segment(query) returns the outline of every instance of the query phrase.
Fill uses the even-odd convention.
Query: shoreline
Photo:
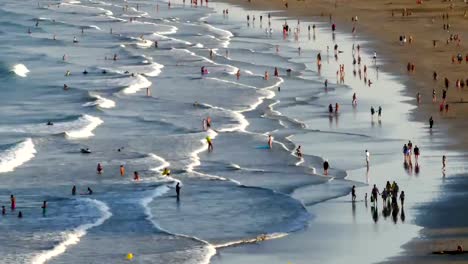
[[[403,59],[411,49],[419,48],[414,43],[402,53],[398,52],[399,46],[398,41],[392,41],[389,37],[383,38],[379,35],[378,39],[373,37],[375,28],[366,28],[367,24],[363,23],[365,37],[360,39],[373,40],[361,45],[366,48],[373,47],[384,61],[382,69],[387,72],[404,77],[402,81],[406,89],[401,93],[414,99],[404,103],[416,106],[410,113],[410,120],[419,121],[426,125],[428,117],[433,115],[436,122],[435,130],[448,132],[447,144],[440,146],[431,145],[431,149],[438,150],[462,150],[468,144],[460,132],[464,125],[462,119],[455,116],[468,111],[464,104],[457,104],[455,114],[453,105],[457,96],[464,98],[463,91],[449,93],[447,102],[451,105],[451,111],[447,114],[438,116],[438,105],[431,102],[432,86],[437,92],[438,100],[441,95],[438,88],[443,86],[443,77],[452,76],[460,72],[438,72],[439,78],[437,82],[432,81],[432,71],[428,70],[430,66],[427,62],[416,68],[418,73],[407,73]],[[439,221],[437,229],[429,227],[427,221],[415,220],[418,226],[422,226],[423,230],[419,231],[417,236],[407,243],[401,245],[402,252],[395,257],[387,258],[383,263],[393,263],[397,262],[418,263],[431,259],[430,251],[448,250],[456,248],[454,241],[456,236],[450,228],[443,229],[444,224]],[[286,10],[282,6],[282,1],[271,2],[262,0],[257,0],[253,3],[240,3],[234,0],[220,0],[233,5],[237,5],[248,10],[280,10],[280,12],[272,14],[272,16],[284,16],[290,19],[296,17],[306,20],[319,18],[328,22],[328,18],[315,15],[307,16],[304,11],[299,8]],[[422,206],[418,206],[419,213],[423,212],[430,213],[433,208],[433,200]],[[333,18],[342,23],[348,19],[341,14]],[[459,71],[467,68],[464,60],[462,65],[454,65]],[[422,103],[418,104],[415,98],[417,92],[421,93]],[[360,11],[359,16],[361,25],[362,18],[367,19],[365,11]],[[436,263],[451,260],[443,257],[433,260]],[[452,196],[444,199],[446,204],[457,198]],[[450,91],[456,90],[453,86],[455,81],[450,79]],[[298,2],[298,6],[317,1]],[[458,241],[468,242],[466,235],[463,239],[458,237]],[[345,29],[351,31],[350,23],[345,25]],[[322,3],[321,7],[330,6],[330,3]],[[412,56],[416,57],[421,56],[422,51]],[[441,185],[444,191],[447,191],[448,187]],[[398,53],[397,59],[391,56]],[[438,53],[448,54],[446,50]],[[439,201],[440,208],[444,203]],[[461,141],[455,141],[452,136],[457,139]],[[467,229],[460,229],[465,233]],[[343,32],[343,28],[337,30]],[[434,197],[440,197],[439,193]]]

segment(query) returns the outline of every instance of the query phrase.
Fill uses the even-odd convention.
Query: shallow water
[[[405,88],[391,75],[379,72],[378,79],[373,67],[368,68],[375,85],[369,87],[348,72],[345,85],[331,81],[338,63],[346,63],[347,70],[352,68],[351,62],[334,61],[332,56],[318,75],[314,58],[319,50],[324,58],[332,35],[322,23],[317,29],[317,42],[309,39],[304,25],[298,41],[291,37],[284,39],[280,33],[265,34],[266,14],[262,26],[245,23],[244,10],[222,4],[210,3],[209,7],[192,7],[179,1],[175,3],[142,1],[66,1],[20,2],[7,0],[0,9],[1,38],[1,98],[0,152],[1,202],[7,206],[10,193],[17,197],[18,208],[0,221],[0,229],[9,230],[0,248],[6,263],[85,263],[124,262],[126,253],[133,252],[138,263],[208,263],[218,247],[222,256],[227,245],[255,242],[258,237],[271,239],[292,233],[287,239],[294,245],[315,230],[311,226],[344,209],[323,202],[346,195],[352,185],[365,186],[373,181],[362,177],[364,147],[371,149],[372,161],[385,169],[398,167],[400,146],[410,138],[425,146],[441,144],[434,138],[428,140],[425,125],[407,121],[407,113],[413,107],[401,102],[407,99],[399,94]],[[402,224],[398,231],[405,234],[391,249],[397,248],[417,233],[417,226]],[[348,36],[338,34],[335,39],[343,50],[350,51],[354,40]],[[371,105],[384,107],[384,120],[370,119],[368,110]],[[327,105],[339,101],[342,107],[339,115],[328,116]],[[331,159],[331,177],[322,175],[323,158]],[[291,153],[297,145],[302,145],[305,156],[300,160]],[[262,77],[266,69],[272,75],[277,66],[281,75],[265,81]],[[214,140],[214,152],[206,152],[205,139],[208,135]],[[183,186],[181,200],[176,200],[174,186],[179,181]],[[273,149],[264,149],[268,133],[275,137]],[[353,108],[350,102],[353,91],[358,93],[359,107]],[[212,118],[212,129],[204,132],[202,119]],[[48,201],[48,212],[43,216],[40,207],[44,199]],[[164,167],[171,167],[172,177],[160,176]],[[104,175],[95,175],[98,162],[104,166]],[[284,22],[280,17],[271,20],[275,29]],[[138,182],[132,181],[133,171],[138,171],[142,179]],[[72,185],[77,185],[79,196],[70,196]],[[119,175],[119,165],[125,165],[127,175]],[[431,195],[419,195],[418,202],[427,201]],[[230,16],[222,16],[221,9],[230,8]],[[92,154],[81,154],[81,148],[90,148]],[[85,195],[88,185],[95,193],[91,196]],[[363,60],[370,65],[370,56],[363,53]],[[202,66],[208,69],[208,75],[199,74]],[[327,77],[330,84],[325,91],[323,83]],[[23,219],[15,218],[18,211],[23,211]],[[233,75],[239,68],[241,73],[240,80]],[[302,54],[298,55],[297,46],[302,46]],[[427,188],[426,192],[435,189],[435,185]],[[291,77],[284,73],[291,68]]]

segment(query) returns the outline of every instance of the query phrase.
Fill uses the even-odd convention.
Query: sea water
[[[320,51],[325,59],[333,60],[333,48],[328,52],[317,46],[303,47],[304,55],[297,55],[297,41],[276,31],[283,21],[274,19],[275,31],[265,33],[267,18],[247,25],[240,14],[221,15],[220,7],[192,6],[188,3],[159,1],[21,1],[5,0],[0,8],[1,79],[0,174],[1,181],[0,200],[8,209],[10,193],[17,197],[18,208],[1,219],[0,226],[3,235],[0,251],[4,263],[124,263],[126,253],[132,252],[140,263],[208,263],[218,248],[276,238],[305,229],[313,217],[305,206],[347,194],[353,184],[365,184],[345,180],[348,168],[361,168],[361,160],[348,158],[349,151],[361,148],[362,144],[377,145],[385,152],[401,143],[400,119],[411,109],[407,104],[394,109],[392,104],[381,102],[385,110],[395,112],[385,120],[388,129],[368,128],[367,109],[377,91],[371,90],[358,98],[366,111],[353,111],[350,103],[352,92],[349,86],[331,83],[325,92],[323,86],[324,76],[333,75],[334,68],[325,66],[320,76],[315,67],[315,54]],[[349,97],[349,102],[343,103],[339,121],[327,116],[326,108],[329,103]],[[329,177],[322,175],[321,165],[324,158],[335,158]],[[299,141],[306,154],[302,160],[292,154]],[[214,152],[207,153],[205,139],[209,135],[214,141]],[[275,135],[274,149],[265,149],[268,134]],[[180,200],[176,199],[174,187],[177,182],[183,186]],[[212,129],[204,131],[202,120],[212,118]],[[168,166],[173,171],[171,177],[163,177],[160,172]],[[50,208],[42,215],[40,206],[45,199]],[[104,166],[103,175],[95,174],[98,162]],[[142,179],[137,182],[132,180],[134,171],[138,171]],[[383,92],[391,97],[402,87]],[[120,164],[128,170],[123,178],[119,173]],[[274,66],[280,70],[280,77],[273,77]],[[264,71],[270,71],[270,80],[263,80]],[[70,194],[74,184],[78,189],[76,197]],[[81,154],[82,148],[89,148],[92,154]],[[209,73],[202,76],[200,67],[206,67]],[[17,211],[23,211],[23,220],[16,217]],[[314,193],[300,191],[312,186]],[[94,191],[92,196],[87,195],[88,186]],[[238,80],[234,74],[239,70],[242,75]],[[301,36],[308,36],[303,26]],[[326,34],[324,28],[316,34]]]

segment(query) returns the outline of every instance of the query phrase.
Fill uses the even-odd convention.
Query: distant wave
[[[123,92],[125,94],[133,94],[139,91],[139,90],[147,88],[151,86],[152,84],[148,79],[141,75],[138,75],[134,78],[136,78],[136,82],[135,80],[134,83],[124,89]]]
[[[11,70],[11,72],[15,73],[18,76],[25,78],[30,71],[29,70],[24,64],[15,64]]]
[[[83,115],[79,120],[87,125],[84,126],[73,130],[67,131],[65,133],[66,137],[74,139],[81,138],[87,138],[95,135],[91,132],[103,122],[100,118],[89,115]]]
[[[86,198],[82,199],[94,204],[101,212],[101,217],[97,221],[79,226],[70,232],[64,234],[64,240],[60,243],[50,250],[45,251],[33,258],[31,262],[33,264],[42,264],[53,258],[62,254],[66,251],[68,247],[79,243],[81,237],[85,235],[89,229],[102,225],[105,221],[111,217],[112,215],[108,206],[103,202],[93,199]]]
[[[30,160],[34,157],[37,152],[34,144],[31,138],[29,138],[5,150],[4,152],[0,153],[0,173],[2,173],[14,171],[15,168],[21,165]]]
[[[96,94],[90,93],[90,97],[97,99],[96,100],[92,102],[89,102],[82,105],[86,107],[93,106],[97,106],[101,108],[107,108],[105,109],[113,108],[117,105],[116,104],[113,100],[108,99]]]

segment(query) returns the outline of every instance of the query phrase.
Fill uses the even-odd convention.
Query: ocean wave
[[[95,205],[101,212],[101,216],[98,220],[93,223],[84,224],[76,228],[70,232],[64,234],[64,240],[53,248],[53,249],[45,251],[33,258],[31,262],[33,264],[41,264],[45,263],[49,260],[65,252],[67,248],[78,243],[79,243],[81,237],[85,235],[89,229],[102,225],[105,221],[111,217],[112,215],[108,206],[104,202],[93,199],[87,198],[82,199],[85,200]]]
[[[7,149],[2,153],[0,153],[0,173],[2,173],[14,171],[15,168],[21,165],[30,160],[34,157],[37,152],[34,144],[31,138],[29,138]]]
[[[16,75],[25,78],[23,77],[27,77],[27,74],[30,72],[28,68],[23,64],[17,64],[12,67],[11,72],[15,73]]]
[[[137,75],[135,80],[134,83],[124,89],[123,92],[125,94],[133,94],[139,91],[139,90],[147,88],[151,86],[152,84],[148,79],[141,75]]]
[[[89,115],[84,115],[78,120],[85,124],[84,126],[73,130],[67,131],[65,131],[65,136],[72,139],[85,138],[86,138],[90,137],[94,135],[92,132],[93,130],[103,123],[103,122],[100,118]]]
[[[108,109],[113,108],[117,105],[116,104],[113,100],[108,99],[96,94],[90,93],[90,97],[97,99],[96,100],[92,102],[89,102],[82,105],[86,107],[95,106],[99,106],[97,107]]]

